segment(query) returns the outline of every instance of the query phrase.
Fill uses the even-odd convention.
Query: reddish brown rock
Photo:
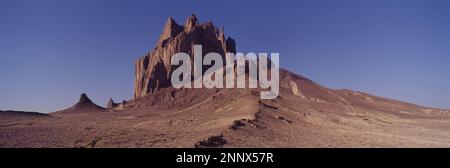
[[[193,15],[186,19],[186,21],[184,26],[179,25],[170,17],[165,25],[157,45],[153,50],[137,60],[135,67],[135,75],[134,98],[138,98],[154,92],[157,89],[171,86],[170,79],[171,73],[175,68],[170,65],[172,56],[177,53],[181,52],[188,53],[193,59],[193,46],[197,44],[202,44],[202,54],[213,52],[223,55],[228,52],[236,53],[236,45],[234,40],[230,38],[226,39],[223,30],[217,28],[210,22],[199,24],[197,17]]]

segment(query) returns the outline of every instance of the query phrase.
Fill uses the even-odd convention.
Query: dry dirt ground
[[[86,111],[66,111],[44,114],[17,112],[0,112],[0,147],[84,147],[88,148],[95,147],[450,147],[450,114],[448,110],[432,109],[349,90],[334,90],[326,88],[298,75],[283,73],[280,96],[273,100],[259,100],[259,90],[243,89],[179,90],[167,88],[142,99],[129,101],[124,109],[115,111],[102,109]]]

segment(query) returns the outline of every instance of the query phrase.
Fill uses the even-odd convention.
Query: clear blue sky
[[[110,96],[117,101],[132,98],[134,70],[134,61],[155,46],[164,24],[169,16],[173,16],[179,23],[183,23],[186,17],[193,13],[197,14],[201,22],[212,20],[217,26],[225,26],[225,35],[235,37],[239,51],[266,52],[279,52],[282,66],[307,77],[325,86],[337,89],[344,88],[363,91],[382,96],[434,107],[450,108],[450,0],[350,0],[270,1],[189,0],[169,1],[125,0],[0,0],[0,109],[7,109],[49,112],[66,108],[75,103],[82,92],[86,92],[96,103],[104,106]]]

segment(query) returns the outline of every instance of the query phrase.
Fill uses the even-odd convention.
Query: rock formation
[[[110,98],[107,104],[107,109],[111,109],[115,108],[118,104],[114,102],[112,98]]]
[[[135,64],[134,98],[137,99],[153,92],[159,88],[162,88],[171,86],[170,79],[172,71],[177,67],[171,67],[171,59],[173,55],[180,52],[187,53],[193,58],[193,45],[202,44],[202,53],[206,53],[215,52],[223,55],[228,52],[235,53],[236,51],[236,45],[234,40],[229,37],[225,39],[223,28],[220,30],[217,28],[210,22],[199,24],[197,17],[193,15],[188,18],[183,26],[176,23],[172,18],[168,18],[156,47],[153,50],[137,60]],[[205,67],[204,70],[208,67]]]
[[[66,113],[73,112],[90,112],[101,111],[105,111],[105,108],[102,107],[97,105],[90,100],[85,93],[82,93],[80,97],[78,102],[73,106],[65,110],[58,112],[68,112]]]
[[[110,98],[107,104],[107,109],[111,111],[119,110],[123,110],[125,105],[127,104],[127,101],[124,100],[120,103],[115,103],[112,98]]]

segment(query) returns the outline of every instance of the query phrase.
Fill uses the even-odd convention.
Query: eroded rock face
[[[171,86],[170,78],[173,70],[177,67],[171,67],[171,59],[174,54],[181,52],[188,53],[193,60],[193,51],[194,45],[201,44],[203,56],[207,53],[214,52],[221,54],[223,57],[227,52],[236,53],[236,45],[234,40],[229,37],[225,39],[224,31],[217,28],[210,22],[199,24],[197,17],[192,14],[186,21],[184,26],[179,25],[171,18],[168,19],[156,47],[150,52],[136,61],[135,72],[134,99],[144,96],[153,92],[157,89]],[[206,71],[206,67],[202,69]]]

